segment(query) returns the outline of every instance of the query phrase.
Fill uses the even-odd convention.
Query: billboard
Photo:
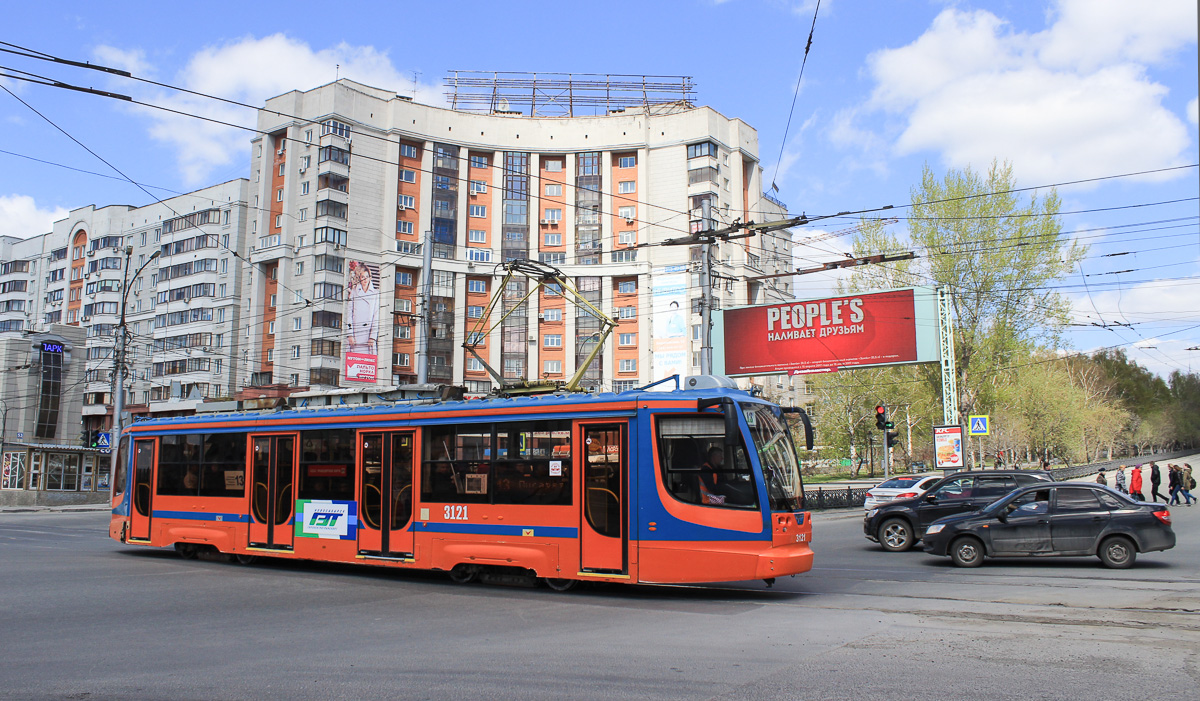
[[[344,311],[346,335],[345,346],[344,378],[349,381],[375,383],[378,354],[378,334],[380,307],[379,296],[379,266],[360,261],[349,261],[347,265],[346,292],[344,299]]]
[[[962,427],[955,425],[933,426],[935,449],[935,466],[939,469],[961,469],[964,464],[964,460]]]
[[[677,374],[681,377],[688,375],[687,308],[687,290],[688,276],[686,272],[679,272],[683,268],[666,268],[652,278],[651,306],[653,310],[652,321],[653,380],[659,380]],[[662,385],[655,389],[667,390],[674,386]]]
[[[820,298],[729,309],[720,314],[720,328],[715,337],[723,339],[721,348],[714,350],[714,371],[726,375],[801,374],[886,365],[940,361],[936,299],[936,292],[931,288],[905,288],[828,298]]]

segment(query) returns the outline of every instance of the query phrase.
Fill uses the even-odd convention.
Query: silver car
[[[864,510],[869,510],[883,504],[899,498],[910,498],[920,496],[933,484],[941,478],[942,474],[928,474],[924,475],[905,475],[892,478],[869,490],[864,504]]]

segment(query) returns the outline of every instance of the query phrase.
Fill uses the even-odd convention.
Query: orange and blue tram
[[[582,581],[675,583],[764,580],[808,571],[812,567],[811,529],[791,426],[801,427],[811,447],[812,429],[802,410],[787,410],[723,382],[705,389],[566,395],[210,414],[138,421],[123,435],[118,448],[110,536],[123,543],[175,548],[186,558],[205,551],[225,553],[243,562],[264,556],[446,571],[456,582],[491,577],[539,578],[558,590]]]

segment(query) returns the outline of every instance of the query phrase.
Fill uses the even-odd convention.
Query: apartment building
[[[525,279],[512,280],[488,318],[483,318],[508,261],[526,258],[558,267],[586,299],[618,322],[613,334],[584,376],[585,387],[621,391],[670,375],[699,373],[701,330],[700,246],[670,245],[705,227],[702,212],[711,210],[711,226],[786,218],[786,209],[763,195],[756,131],[742,121],[684,101],[612,109],[597,116],[530,116],[506,108],[478,113],[419,104],[397,94],[344,79],[307,91],[294,91],[270,99],[260,112],[251,163],[250,267],[245,268],[242,335],[245,346],[241,380],[248,386],[287,385],[326,389],[416,382],[422,315],[429,315],[428,381],[466,385],[469,393],[484,394],[496,384],[481,362],[461,348],[468,339],[505,380],[561,380],[570,377],[596,344],[601,322],[551,287],[531,296]],[[713,304],[719,308],[791,298],[789,279],[747,280],[792,269],[790,235],[786,230],[714,246]],[[367,342],[348,328],[356,288],[377,296],[377,321]],[[423,245],[431,248],[430,280],[422,280]],[[430,286],[429,309],[421,309],[421,285]],[[349,343],[369,352],[349,360]],[[360,361],[375,364],[364,373]]]
[[[249,213],[246,206],[248,181],[239,179],[141,207],[119,205],[75,208],[48,233],[27,239],[0,238],[0,337],[7,369],[0,381],[0,410],[8,408],[3,426],[4,460],[11,467],[0,486],[0,503],[23,496],[2,494],[8,490],[59,493],[42,495],[50,502],[72,499],[66,493],[107,491],[106,452],[89,444],[112,427],[116,333],[124,307],[127,335],[125,407],[132,416],[189,414],[207,398],[230,396],[236,391],[241,359],[236,329],[242,319],[239,304]],[[50,364],[58,363],[57,380],[49,383]],[[49,478],[52,462],[59,477]]]

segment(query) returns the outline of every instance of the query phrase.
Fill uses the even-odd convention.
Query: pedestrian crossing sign
[[[975,436],[981,436],[990,435],[990,426],[989,415],[973,415],[969,417],[968,435]]]
[[[110,434],[106,432],[98,432],[97,447],[102,449],[111,448]]]

